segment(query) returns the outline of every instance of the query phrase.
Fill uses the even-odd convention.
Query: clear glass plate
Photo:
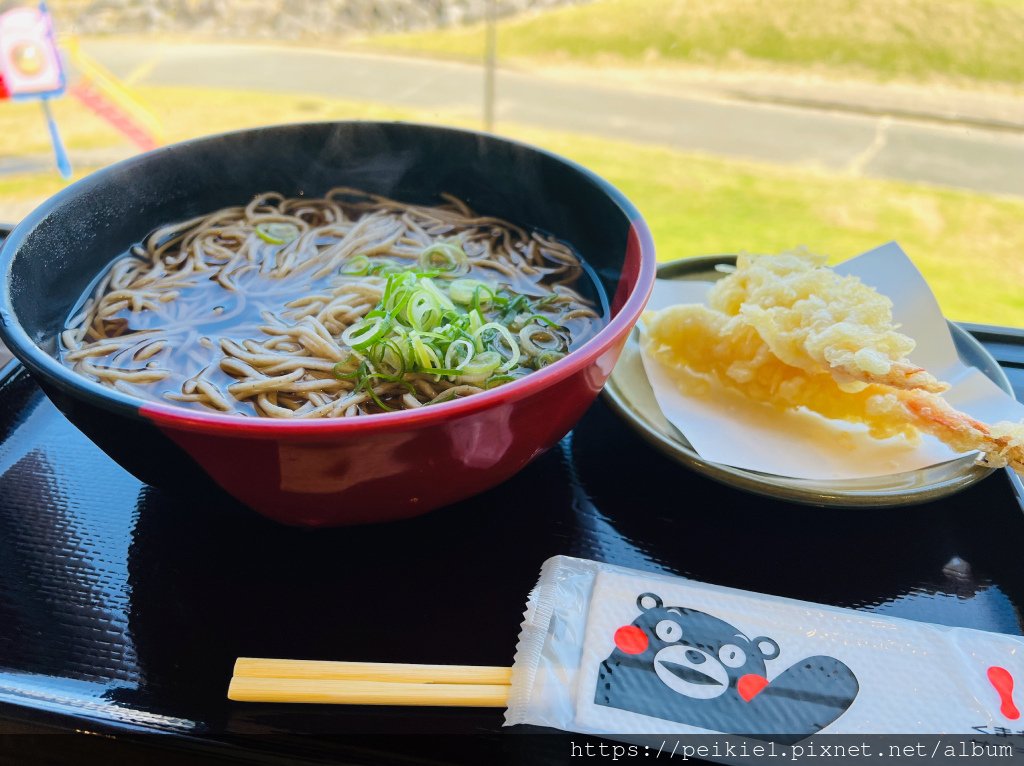
[[[640,355],[638,331],[634,329],[604,390],[605,398],[624,420],[654,447],[684,465],[721,482],[755,493],[804,504],[840,507],[879,507],[918,504],[946,496],[961,490],[988,476],[994,470],[977,465],[972,454],[924,469],[858,480],[807,480],[752,471],[707,461],[701,458],[686,439],[662,414],[646,376]],[[976,367],[999,386],[1012,395],[1012,388],[1005,374],[983,345],[955,324],[950,323],[951,334],[963,363]],[[696,256],[659,266],[658,278],[703,281],[713,281],[724,276],[715,266],[735,263],[735,256]]]

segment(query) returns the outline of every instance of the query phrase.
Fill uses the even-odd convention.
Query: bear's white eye
[[[732,644],[726,644],[721,647],[718,655],[721,662],[726,666],[732,668],[737,668],[743,666],[746,662],[746,656],[743,650],[737,646]]]
[[[674,642],[679,640],[683,634],[681,628],[675,621],[669,620],[662,620],[657,625],[655,629],[656,634],[659,639],[666,642]]]

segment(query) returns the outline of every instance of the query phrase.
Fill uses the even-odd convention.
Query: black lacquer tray
[[[650,448],[599,401],[558,446],[498,489],[419,519],[390,525],[317,531],[279,527],[238,506],[187,492],[168,494],[150,489],[122,471],[65,420],[13,362],[0,375],[0,762],[155,763],[238,760],[261,762],[423,763],[566,762],[569,741],[502,729],[499,710],[258,705],[228,702],[225,693],[233,661],[241,656],[510,665],[526,596],[544,559],[560,552],[757,591],[943,624],[1021,634],[1024,578],[1020,557],[1024,518],[1004,471],[944,501],[892,510],[825,510],[754,497],[689,472]],[[1024,333],[968,326],[1006,368],[1019,398],[1024,392]]]

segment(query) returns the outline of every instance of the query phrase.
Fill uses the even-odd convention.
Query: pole
[[[72,168],[57,127],[56,121],[50,109],[49,98],[45,96],[41,98],[42,106],[54,151],[57,168],[61,176],[65,179],[70,179],[72,175]]]
[[[488,132],[493,132],[494,126],[496,53],[496,15],[495,0],[486,0],[485,46],[484,114],[484,129]]]

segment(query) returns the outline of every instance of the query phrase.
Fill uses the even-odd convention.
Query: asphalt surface
[[[496,123],[511,122],[659,145],[720,156],[793,164],[874,177],[916,181],[1006,195],[1024,196],[1024,133],[960,125],[930,124],[881,115],[857,114],[680,94],[640,92],[599,82],[599,73],[588,79],[565,80],[500,69],[497,78]],[[199,44],[161,44],[119,41],[91,41],[82,47],[119,76],[137,83],[305,93],[426,111],[482,114],[483,72],[481,67],[443,62],[258,46]]]

